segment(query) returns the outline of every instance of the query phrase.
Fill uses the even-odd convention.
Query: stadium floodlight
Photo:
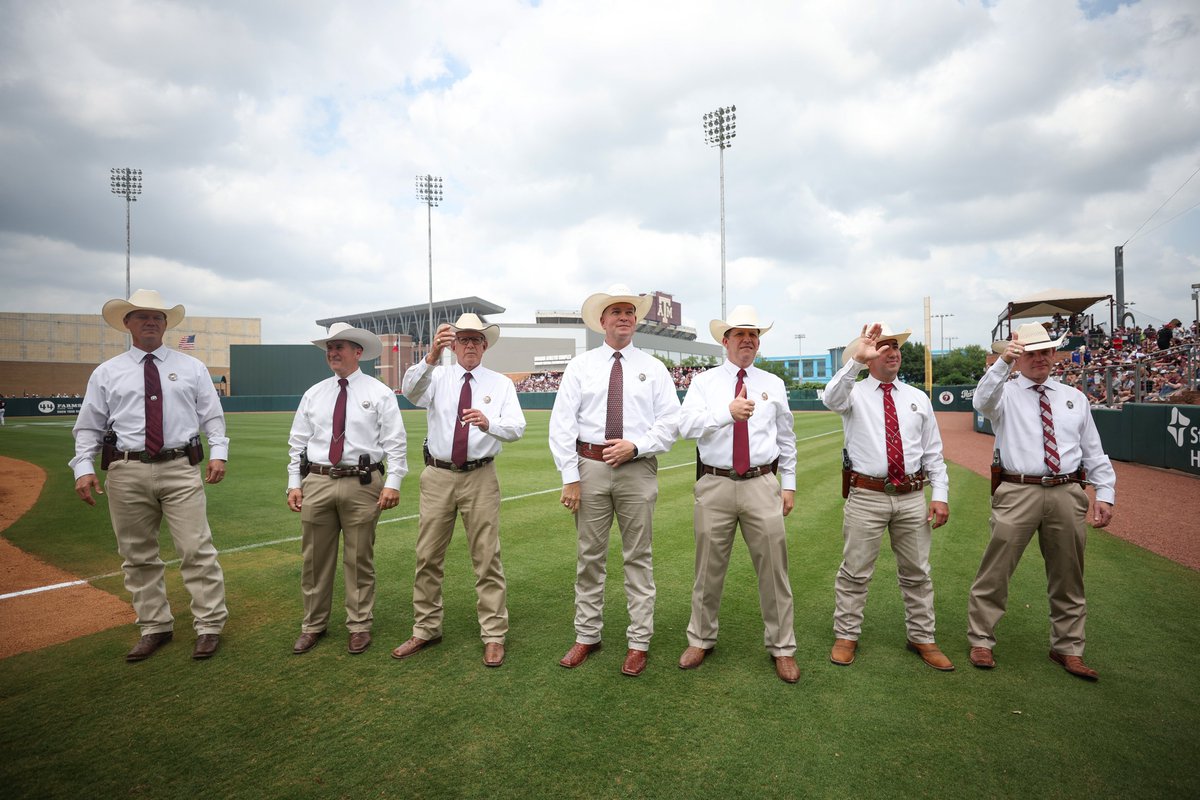
[[[732,146],[736,133],[736,106],[720,107],[703,115],[702,120],[706,144],[718,148],[720,155],[720,234],[721,256],[721,318],[726,320],[726,253],[725,230],[725,207],[724,150]]]
[[[428,308],[429,320],[429,342],[431,350],[434,337],[433,292],[431,213],[432,208],[439,205],[443,198],[443,178],[426,174],[416,176],[416,198],[425,203],[427,207],[428,256],[429,276],[429,304]]]
[[[934,318],[939,318],[940,338],[940,350],[945,353],[944,319],[945,318],[954,316],[954,313],[944,313],[942,314],[931,314],[930,316]]]
[[[950,344],[950,348],[952,351],[953,347],[953,342],[960,337],[952,336],[946,337]]]
[[[142,169],[124,168],[110,168],[110,180],[111,192],[116,195],[124,197],[126,204],[126,287],[125,298],[131,297],[130,264],[131,222],[131,203],[136,201],[142,190]]]

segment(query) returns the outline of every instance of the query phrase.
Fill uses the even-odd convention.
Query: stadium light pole
[[[110,168],[110,187],[113,194],[124,197],[126,204],[126,298],[131,296],[130,256],[131,242],[131,203],[136,201],[142,190],[142,169],[124,168]]]
[[[951,336],[950,337],[946,337],[947,339],[950,343],[950,348],[953,349],[953,341],[958,338],[960,338],[961,337]]]
[[[945,353],[944,319],[945,318],[955,316],[951,313],[945,313],[941,314],[930,314],[931,317],[939,318],[940,339],[941,349]]]
[[[416,176],[416,193],[417,199],[425,203],[427,207],[428,258],[429,280],[429,302],[428,306],[429,322],[429,342],[431,349],[434,336],[433,294],[431,212],[433,207],[438,206],[443,198],[443,182],[441,177],[436,177],[428,174],[423,176]]]
[[[736,135],[736,106],[720,107],[713,111],[703,115],[702,119],[706,144],[719,148],[720,156],[720,231],[721,253],[721,318],[726,320],[726,254],[725,231],[725,207],[724,150],[732,146],[732,141]]]

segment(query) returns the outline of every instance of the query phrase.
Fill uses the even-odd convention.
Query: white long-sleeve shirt
[[[887,475],[887,456],[885,442],[885,425],[881,381],[869,375],[861,381],[856,381],[857,374],[868,365],[851,359],[834,376],[826,387],[823,398],[824,405],[842,417],[845,444],[855,471],[864,475],[881,478]],[[903,449],[906,475],[923,469],[932,488],[931,501],[948,501],[948,476],[944,461],[942,442],[930,400],[924,392],[895,380],[892,392]]]
[[[69,463],[77,478],[94,473],[93,457],[100,449],[105,431],[111,426],[117,438],[116,448],[125,451],[144,451],[146,433],[144,351],[137,348],[131,349],[99,365],[90,377],[78,417],[73,429],[77,454]],[[161,345],[153,353],[160,380],[162,396],[164,449],[183,447],[191,437],[203,430],[209,444],[210,459],[227,460],[229,444],[220,400],[206,366],[196,358]]]
[[[1051,474],[1044,461],[1045,454],[1039,394],[1031,388],[1035,383],[1023,374],[1009,381],[1012,366],[998,358],[980,380],[973,398],[973,407],[991,422],[1004,470],[1024,475],[1043,476]],[[1095,486],[1096,500],[1115,504],[1115,472],[1103,448],[1086,396],[1076,389],[1048,378],[1044,383],[1052,414],[1061,473],[1074,473],[1081,465],[1087,470],[1087,480]]]
[[[608,388],[614,350],[605,342],[598,347],[579,355],[570,361],[564,373],[552,410],[549,427],[550,448],[564,485],[579,481],[577,441],[595,444],[604,444]],[[661,361],[630,345],[622,349],[623,405],[623,438],[633,442],[641,458],[668,451],[677,437],[680,405],[672,378]]]
[[[387,459],[386,488],[399,490],[402,477],[407,474],[405,429],[394,392],[380,381],[357,370],[348,376],[346,423],[341,465],[356,466],[360,456],[366,453],[373,464]],[[300,455],[307,448],[310,463],[330,466],[328,453],[333,436],[333,414],[340,388],[335,375],[312,386],[302,397],[294,418],[289,437],[288,489],[301,488]]]
[[[733,468],[733,418],[728,407],[734,396],[739,367],[727,360],[720,366],[694,376],[683,402],[680,417],[680,434],[682,438],[698,440],[699,456],[705,465],[727,470]],[[793,415],[790,409],[785,385],[779,377],[751,365],[747,368],[744,383],[747,398],[755,402],[754,412],[747,422],[750,465],[755,466],[768,465],[778,458],[781,487],[785,490],[795,490],[796,452]]]
[[[403,394],[414,404],[427,409],[428,445],[431,456],[442,461],[450,461],[452,457],[454,428],[459,425],[458,406],[465,370],[458,364],[442,367],[430,365],[422,358],[406,371],[402,385]],[[502,448],[501,442],[514,442],[523,435],[526,424],[512,380],[479,364],[471,373],[471,408],[479,409],[488,419],[488,431],[473,425],[468,426],[467,461],[497,456]]]

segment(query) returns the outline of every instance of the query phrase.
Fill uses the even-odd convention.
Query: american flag
[[[190,334],[181,337],[178,344],[178,350],[195,350],[195,334]]]

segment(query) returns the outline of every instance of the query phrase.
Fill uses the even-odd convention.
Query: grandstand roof
[[[428,335],[430,307],[428,303],[417,305],[343,315],[316,320],[317,324],[327,328],[336,322],[344,322],[380,335],[393,334],[407,334],[417,342],[427,342],[432,338]],[[454,323],[462,313],[475,313],[486,323],[487,315],[502,314],[506,309],[488,301],[475,296],[435,302],[432,306],[434,331],[441,323]]]
[[[1110,294],[1081,294],[1062,289],[1050,289],[1018,300],[1010,301],[1005,311],[1001,313],[1000,318],[1027,318],[1052,316],[1057,313],[1067,315],[1081,313],[1099,301],[1112,298]]]

